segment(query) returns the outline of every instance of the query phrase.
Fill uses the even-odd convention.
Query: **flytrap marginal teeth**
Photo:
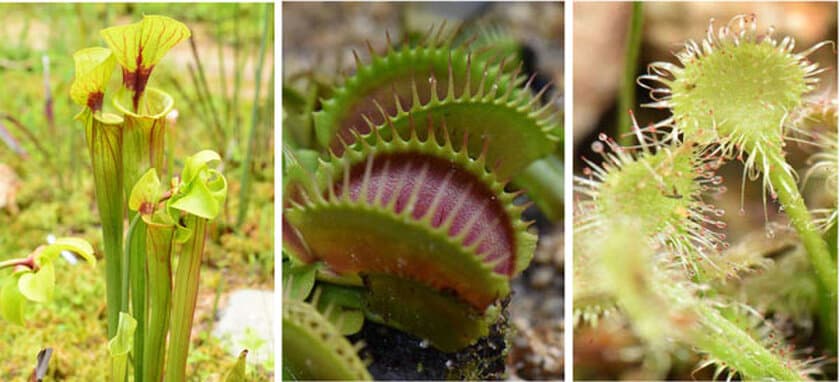
[[[315,379],[320,380],[373,380],[364,363],[358,356],[358,345],[353,345],[313,306],[302,301],[283,298],[283,319],[282,323],[284,332],[283,341],[283,367],[298,379],[305,380]]]
[[[503,70],[507,60],[496,63],[488,59],[475,59],[467,48],[453,48],[447,44],[435,46],[404,47],[398,50],[390,50],[383,55],[372,54],[369,64],[362,64],[359,58],[357,70],[331,98],[323,102],[323,108],[314,117],[319,143],[340,155],[346,144],[355,142],[354,132],[362,133],[369,140],[375,140],[372,133],[391,124],[403,133],[410,127],[410,118],[444,120],[457,138],[463,130],[471,135],[488,137],[492,143],[488,156],[491,163],[500,162],[499,176],[505,179],[531,162],[553,152],[562,138],[554,99],[544,104],[539,100],[548,88],[544,88],[538,95],[533,95],[525,84],[528,80],[520,74],[520,69],[507,73]],[[470,153],[475,156],[481,147],[474,144],[470,146]],[[516,147],[506,142],[517,142]]]
[[[296,203],[287,203],[286,219],[300,234],[314,258],[322,258],[339,273],[382,273],[399,275],[425,284],[438,290],[452,289],[458,297],[481,312],[497,299],[509,293],[508,280],[527,266],[532,256],[536,240],[520,219],[522,207],[513,204],[514,194],[503,191],[505,184],[498,182],[493,174],[487,171],[483,156],[473,159],[468,156],[464,147],[455,151],[449,143],[439,144],[433,131],[424,141],[417,137],[415,128],[409,139],[398,135],[387,140],[380,137],[372,144],[363,140],[349,146],[341,157],[334,155],[315,172],[308,181],[301,182]]]

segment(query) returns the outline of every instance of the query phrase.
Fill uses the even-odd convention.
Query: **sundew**
[[[767,195],[779,202],[802,239],[815,270],[824,288],[836,296],[837,276],[836,266],[798,189],[796,172],[785,158],[785,130],[796,110],[804,106],[806,94],[813,90],[818,81],[817,75],[825,70],[806,59],[809,55],[832,42],[825,41],[798,53],[794,53],[795,43],[792,37],[774,38],[772,28],[763,34],[758,33],[755,15],[738,15],[716,31],[712,20],[705,39],[699,44],[691,40],[686,43],[683,51],[675,55],[680,63],[657,62],[650,65],[648,74],[640,77],[638,83],[649,90],[655,102],[643,106],[671,110],[672,117],[653,125],[653,129],[667,127],[671,129],[663,139],[701,144],[712,148],[711,153],[725,159],[737,159],[744,164],[741,192],[741,202],[747,177],[755,181],[761,176],[765,206]]]

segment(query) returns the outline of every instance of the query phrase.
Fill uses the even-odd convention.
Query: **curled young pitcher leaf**
[[[114,69],[116,62],[114,57],[109,49],[101,47],[92,47],[77,51],[73,56],[75,64],[75,70],[76,76],[71,86],[70,93],[72,100],[79,105],[86,106],[91,112],[96,113],[101,111],[103,103],[105,91]]]
[[[284,299],[282,304],[283,310],[283,361],[284,375],[288,374],[295,380],[372,380],[371,376],[357,353],[364,343],[353,345],[325,318],[313,306],[301,301],[290,299]]]
[[[411,137],[406,139],[394,132],[392,141],[380,139],[372,146],[364,140],[349,148],[341,158],[333,156],[329,162],[322,162],[321,169],[287,193],[286,219],[300,234],[311,254],[297,254],[295,246],[285,248],[295,257],[306,259],[311,255],[326,262],[329,267],[340,274],[385,273],[411,279],[438,290],[446,290],[480,311],[509,292],[508,280],[527,266],[533,254],[535,238],[520,219],[524,206],[513,205],[514,194],[506,193],[503,186],[486,168],[484,153],[474,160],[466,154],[466,144],[456,150],[448,138],[440,145],[430,133],[428,140],[420,140],[412,128]]]
[[[214,219],[220,212],[227,194],[227,183],[225,177],[218,171],[209,167],[210,163],[222,161],[219,154],[210,150],[204,150],[187,158],[178,188],[168,203],[168,207],[209,220]]]
[[[151,73],[154,68],[171,48],[190,37],[189,28],[181,22],[165,16],[146,15],[141,22],[107,28],[100,32],[122,68],[124,87],[132,93],[132,101],[133,109],[137,110]]]

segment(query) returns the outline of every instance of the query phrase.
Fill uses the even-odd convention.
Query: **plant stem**
[[[20,258],[12,259],[4,261],[0,261],[0,269],[11,268],[9,267],[25,266],[31,269],[34,269],[35,265],[33,260],[30,256],[26,258]]]
[[[108,338],[112,338],[116,333],[120,311],[123,306],[123,223],[124,216],[123,185],[123,161],[122,154],[123,138],[122,121],[117,118],[107,121],[89,112],[85,125],[85,133],[94,176],[94,188],[102,229],[106,266],[106,279]]]
[[[169,327],[171,292],[172,284],[171,273],[171,256],[174,232],[174,226],[154,223],[148,223],[147,228],[146,253],[147,284],[146,292],[148,304],[147,308],[149,317],[144,346],[144,373],[146,381],[160,381],[163,373],[163,369],[166,352],[166,338]]]
[[[247,145],[245,159],[242,165],[242,172],[239,209],[237,219],[237,226],[241,226],[245,219],[250,201],[251,197],[251,164],[253,161],[253,154],[255,142],[257,124],[259,115],[259,99],[263,68],[269,32],[269,21],[271,17],[270,4],[264,5],[264,19],[259,58],[257,64],[255,74],[255,90],[252,111],[251,123]]]
[[[695,310],[700,317],[700,322],[705,327],[695,331],[693,335],[696,339],[696,345],[716,358],[725,362],[740,373],[743,379],[753,380],[771,378],[775,380],[790,381],[802,380],[801,376],[794,370],[786,366],[786,363],[747,333],[724,317],[716,309],[705,304],[695,304]]]
[[[559,158],[553,155],[533,162],[514,178],[513,182],[519,187],[526,190],[529,197],[536,203],[539,208],[547,218],[555,222],[559,222],[563,216],[564,199],[563,186],[563,165]]]
[[[636,1],[632,3],[632,11],[629,29],[627,37],[625,61],[623,76],[620,88],[618,103],[618,118],[617,135],[622,145],[631,145],[634,138],[630,130],[632,124],[630,120],[629,113],[636,103],[635,95],[636,85],[635,81],[642,38],[643,14],[643,7],[641,2]]]
[[[784,170],[786,163],[783,154],[779,152],[767,152],[766,157],[772,170],[767,175],[780,202],[792,225],[796,230],[808,254],[810,262],[823,289],[826,293],[824,300],[830,302],[823,305],[836,312],[837,284],[837,265],[830,253],[827,245],[813,221],[802,196],[799,192],[797,184],[792,174]],[[835,322],[827,322],[826,325],[834,338],[837,326],[836,320],[831,320]]]
[[[183,246],[178,265],[174,283],[172,304],[171,327],[169,350],[166,366],[166,381],[185,381],[186,362],[190,344],[190,335],[192,327],[196,304],[202,255],[204,250],[207,223],[206,219],[193,216],[188,216],[187,227],[192,229],[192,235],[188,242]]]
[[[130,274],[132,314],[137,323],[133,347],[135,381],[143,381],[144,363],[144,338],[147,319],[146,312],[146,270],[145,266],[146,252],[146,225],[139,214],[135,214],[131,221],[126,240],[127,247],[125,252],[129,263]]]

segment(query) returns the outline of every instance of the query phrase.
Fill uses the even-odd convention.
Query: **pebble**
[[[538,267],[531,276],[530,281],[530,285],[534,288],[539,289],[543,289],[549,286],[552,282],[555,276],[554,270],[550,267]]]

